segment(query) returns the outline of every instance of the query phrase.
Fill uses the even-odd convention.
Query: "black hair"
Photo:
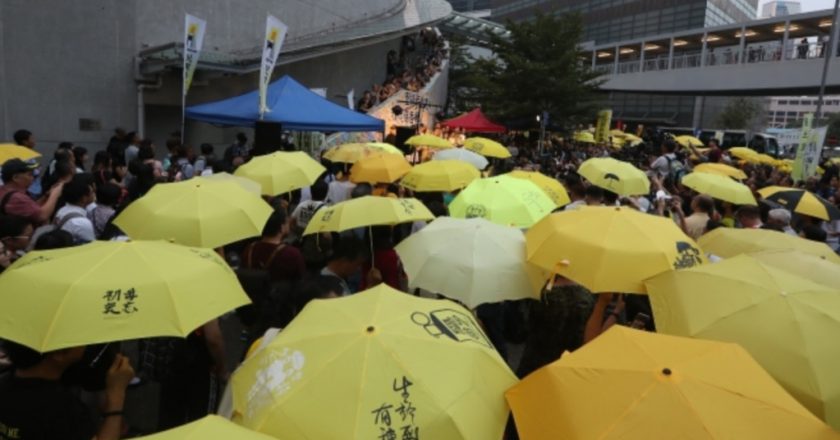
[[[667,152],[672,153],[676,151],[677,149],[677,143],[672,139],[667,139],[663,141],[662,145],[663,147]]]
[[[590,185],[590,186],[586,188],[585,195],[591,198],[602,200],[604,197],[604,191],[599,187],[592,185]]]
[[[603,190],[603,199],[605,204],[611,206],[615,205],[619,198],[619,196],[617,193],[607,190]]]
[[[47,250],[67,248],[75,245],[75,241],[72,234],[62,229],[56,229],[45,233],[38,237],[33,247],[34,250]]]
[[[13,138],[16,144],[20,145],[24,145],[24,142],[28,141],[33,133],[25,129],[20,129],[13,134]]]
[[[30,223],[26,218],[14,215],[0,215],[0,238],[19,237]]]
[[[376,249],[388,249],[393,247],[393,228],[389,225],[376,225],[367,229],[367,237]]]
[[[312,185],[311,189],[311,193],[312,199],[317,201],[321,201],[325,200],[328,192],[329,187],[325,180],[319,179]]]
[[[30,348],[12,341],[4,340],[3,339],[2,344],[3,351],[7,354],[15,369],[26,369],[34,367],[42,361],[44,357],[42,354]]]
[[[57,146],[55,153],[56,160],[57,158],[58,160],[58,153],[61,152],[66,152],[71,153],[73,148],[74,143],[67,141],[63,141],[65,142],[60,142]]]
[[[825,243],[827,238],[827,232],[820,227],[816,225],[811,224],[807,224],[802,227],[802,232],[805,238],[809,240]]]
[[[245,133],[243,132],[238,132],[236,136],[237,141],[243,143],[247,142],[248,139]]]
[[[298,311],[302,310],[311,300],[318,299],[324,299],[332,292],[339,294],[343,293],[343,288],[338,278],[331,276],[318,275],[308,279],[301,283],[296,296],[296,304]]]
[[[204,143],[200,145],[200,148],[201,154],[205,155],[209,155],[213,154],[214,150],[214,146],[212,144],[208,143]]]
[[[93,162],[94,166],[100,165],[108,167],[112,164],[112,157],[107,151],[103,150],[95,153]]]
[[[352,189],[351,194],[351,198],[353,199],[371,195],[372,193],[372,186],[368,183],[359,183]]]
[[[444,202],[439,200],[431,200],[425,203],[424,203],[432,214],[436,217],[448,216],[448,209]]]
[[[77,146],[72,149],[72,153],[75,159],[75,163],[78,168],[84,170],[84,157],[88,152],[87,148],[81,146]]]
[[[105,182],[97,187],[96,195],[97,199],[97,203],[106,206],[113,207],[118,204],[122,191],[119,185],[109,182]]]
[[[78,175],[73,177],[70,181],[65,184],[62,190],[62,198],[66,203],[77,204],[85,197],[89,195],[92,189],[84,175]]]
[[[355,260],[365,256],[365,248],[359,239],[351,236],[341,236],[337,238],[334,236],[332,252],[328,257],[328,261],[345,260]]]
[[[74,174],[75,172],[75,167],[67,160],[64,160],[55,162],[53,172],[48,174],[46,172],[42,178],[42,185],[45,191],[46,190],[52,187],[56,182]]]
[[[152,145],[152,141],[148,139],[144,139],[139,147],[138,152],[137,158],[141,160],[155,159],[155,154],[154,149]]]
[[[281,231],[287,220],[287,215],[285,211],[281,209],[275,209],[268,219],[265,224],[262,233],[262,237],[271,237],[277,235]]]
[[[71,160],[72,150],[68,147],[63,147],[59,146],[54,153],[54,159],[56,162],[67,161]]]
[[[714,200],[709,197],[705,196],[701,196],[696,199],[697,201],[697,205],[700,210],[705,213],[712,213],[715,208]]]

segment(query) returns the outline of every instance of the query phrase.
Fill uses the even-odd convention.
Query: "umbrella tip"
[[[662,370],[662,374],[665,376],[669,376],[673,373],[672,372],[670,368],[665,368]]]

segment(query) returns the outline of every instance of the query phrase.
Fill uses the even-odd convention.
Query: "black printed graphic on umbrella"
[[[483,332],[468,314],[454,309],[440,309],[427,314],[422,312],[414,312],[411,316],[412,321],[416,324],[423,327],[430,335],[437,338],[445,336],[457,342],[475,342],[492,349],[492,345]]]
[[[611,189],[612,188],[614,183],[618,185],[621,181],[620,177],[615,174],[611,173],[606,173],[604,176],[605,181],[607,182],[607,187],[608,185]]]

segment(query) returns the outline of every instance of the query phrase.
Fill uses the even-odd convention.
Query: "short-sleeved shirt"
[[[86,209],[78,206],[68,204],[63,207],[56,213],[55,220],[56,224],[61,225],[61,229],[68,232],[79,242],[86,243],[94,241],[96,237],[93,224],[89,218]]]
[[[4,199],[9,192],[15,191],[9,198],[0,214],[13,215],[25,218],[34,224],[39,223],[38,218],[40,216],[41,206],[36,202],[24,191],[18,190],[8,186],[2,186],[0,189],[0,202]]]
[[[678,161],[677,155],[673,153],[669,153],[664,155],[657,158],[651,165],[651,169],[655,170],[661,177],[665,177],[671,172],[672,162]]]
[[[19,378],[9,374],[0,379],[0,438],[22,440],[91,440],[96,434],[95,424],[87,407],[75,396],[57,381],[29,378]]]
[[[305,229],[318,209],[326,203],[326,202],[309,200],[308,201],[304,201],[297,205],[297,206],[290,216],[295,220],[296,225],[300,228]]]

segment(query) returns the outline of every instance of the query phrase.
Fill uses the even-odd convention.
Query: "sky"
[[[803,12],[807,12],[819,10],[830,9],[834,8],[834,0],[797,0],[802,4],[802,8]],[[766,0],[764,0],[759,3],[762,5],[769,2]],[[759,7],[759,11],[761,10]]]

